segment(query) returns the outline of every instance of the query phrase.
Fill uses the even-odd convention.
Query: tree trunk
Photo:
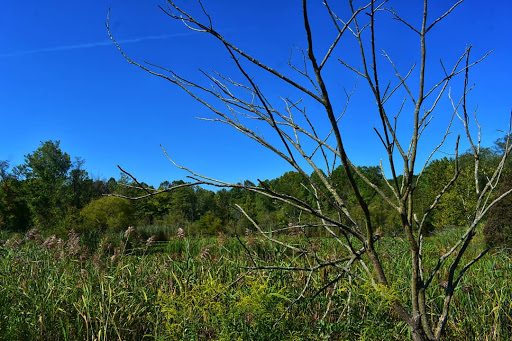
[[[409,328],[411,336],[412,341],[428,341],[430,340],[422,328],[422,326],[419,318],[417,319],[418,321],[417,322],[413,322],[409,324]]]

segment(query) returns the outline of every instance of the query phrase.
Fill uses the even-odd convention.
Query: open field
[[[310,300],[337,275],[328,270],[318,271],[311,276],[312,286],[303,293],[305,297],[288,309],[300,295],[309,274],[304,271],[248,270],[254,263],[287,266],[301,264],[301,257],[254,236],[239,238],[221,236],[214,238],[175,238],[165,242],[148,243],[115,235],[104,237],[97,245],[86,247],[80,237],[72,234],[63,240],[42,238],[37,235],[15,236],[3,234],[0,239],[7,240],[0,250],[0,340],[137,340],[146,339],[169,340],[402,340],[408,338],[408,327],[390,318],[389,302],[395,299],[405,300],[409,262],[406,243],[399,238],[384,237],[378,244],[382,249],[385,266],[399,269],[404,278],[391,278],[392,288],[377,292],[356,278],[343,278]],[[445,340],[512,340],[512,257],[506,251],[497,251],[485,257],[471,268],[455,296]],[[439,254],[458,230],[444,230],[425,241],[424,253]],[[343,252],[331,238],[317,238],[318,254],[326,257]],[[429,305],[441,307],[442,277],[428,293]],[[468,257],[474,256],[482,245],[478,244],[469,252]],[[284,236],[290,243],[294,237]]]

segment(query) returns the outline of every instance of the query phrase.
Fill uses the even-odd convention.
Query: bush
[[[103,197],[92,201],[84,207],[80,213],[83,220],[82,231],[93,230],[121,230],[133,224],[133,208],[131,202],[126,199],[115,197]]]
[[[159,292],[159,305],[164,315],[165,323],[165,336],[171,340],[198,340],[208,339],[231,340],[281,340],[286,339],[287,330],[283,328],[286,322],[273,327],[273,323],[283,312],[290,300],[282,292],[274,288],[266,281],[259,278],[246,277],[245,282],[238,290],[229,287],[214,279],[210,279],[180,292],[178,290],[167,293]]]
[[[194,234],[201,235],[207,235],[214,236],[221,232],[225,233],[226,232],[225,226],[220,218],[216,217],[214,212],[208,211],[200,217],[198,221],[193,224],[193,230]]]

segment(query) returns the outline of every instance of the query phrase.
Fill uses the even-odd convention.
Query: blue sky
[[[156,6],[164,1],[123,0],[69,1],[7,1],[0,13],[0,160],[8,160],[13,166],[23,163],[23,155],[35,150],[43,140],[60,140],[62,149],[73,157],[86,159],[85,167],[94,178],[119,177],[118,164],[141,180],[154,185],[166,180],[182,179],[187,174],[171,166],[158,146],[163,145],[177,162],[200,173],[235,182],[240,179],[275,178],[290,169],[288,165],[229,127],[197,120],[196,116],[212,117],[210,113],[169,82],[149,75],[125,61],[108,38],[104,23],[110,6],[112,32],[127,54],[137,61],[148,61],[172,69],[185,76],[206,83],[197,69],[218,70],[238,80],[240,76],[219,44],[203,35],[189,31],[181,24],[170,19]],[[484,62],[473,69],[469,82],[476,84],[469,101],[470,108],[477,106],[483,133],[483,145],[489,145],[502,134],[497,129],[506,130],[512,105],[512,75],[510,63],[512,53],[511,2],[503,0],[490,4],[477,0],[466,0],[456,11],[434,29],[429,41],[429,70],[427,82],[433,82],[440,74],[439,57],[450,67],[468,44],[473,44],[472,58],[477,59],[490,50],[495,50]],[[216,28],[229,39],[262,61],[288,74],[293,74],[287,66],[290,48],[306,48],[298,1],[204,1]],[[372,130],[377,121],[368,92],[360,79],[357,91],[340,125],[349,154],[357,165],[376,165],[384,155]],[[404,74],[417,58],[417,39],[411,32],[382,12],[379,43],[393,58]],[[327,80],[339,108],[344,104],[343,88],[352,89],[355,77],[335,60],[340,56],[349,60],[357,57],[354,42],[347,38],[329,66]],[[320,1],[310,1],[312,26],[318,54],[322,55],[335,35]],[[438,140],[451,110],[445,96],[425,139],[423,158]],[[257,72],[253,75],[274,103],[279,103],[279,96],[298,96],[280,83],[272,81],[268,75]],[[401,15],[419,23],[422,1],[414,0],[389,2]],[[454,1],[431,0],[431,20],[449,8]],[[378,61],[386,77],[397,81],[382,57]],[[402,113],[404,137],[410,132],[407,115]],[[198,8],[193,1],[182,1],[183,6],[194,11]],[[453,85],[455,95],[463,82],[460,77]],[[452,146],[448,144],[444,151],[452,153]],[[340,17],[347,13],[340,9]],[[308,113],[316,113],[313,106]]]

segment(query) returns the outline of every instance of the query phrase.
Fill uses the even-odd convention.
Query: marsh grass
[[[408,327],[391,319],[388,304],[397,298],[406,301],[407,277],[410,268],[406,243],[399,238],[383,238],[378,244],[382,251],[385,267],[399,275],[391,279],[393,286],[377,291],[365,283],[347,279],[340,281],[337,286],[311,300],[301,300],[287,312],[274,328],[274,323],[293,300],[299,295],[307,276],[302,272],[259,271],[249,273],[246,268],[254,263],[289,265],[297,256],[282,248],[254,236],[240,237],[243,246],[236,238],[223,236],[206,238],[178,238],[173,230],[168,241],[155,241],[148,247],[147,241],[156,230],[137,229],[137,239],[132,235],[125,237],[122,233],[103,236],[93,244],[86,237],[70,234],[66,239],[0,234],[0,326],[0,340],[140,340],[144,339],[179,340],[403,340],[408,338]],[[498,251],[483,258],[467,274],[454,297],[446,340],[512,340],[512,260],[509,253]],[[450,229],[426,239],[424,243],[425,257],[439,255],[461,231]],[[444,268],[436,283],[427,293],[430,305],[440,309]],[[316,239],[319,254],[325,257],[341,252],[332,239]],[[334,275],[327,272],[320,272],[312,278],[313,287],[305,293],[309,298]],[[469,253],[467,261],[483,247],[479,242]],[[282,236],[289,242],[299,242],[289,236]],[[325,314],[328,304],[331,310]]]

